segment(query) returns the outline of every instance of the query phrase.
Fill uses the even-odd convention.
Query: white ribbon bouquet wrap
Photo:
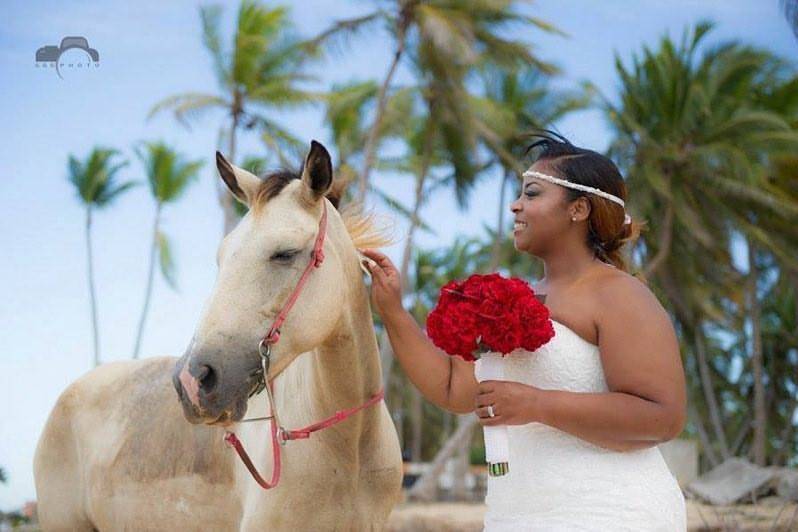
[[[505,424],[496,426],[483,426],[483,431],[486,459],[488,466],[488,472],[490,476],[503,476],[509,472],[509,439],[508,428]],[[501,353],[490,351],[480,355],[475,364],[475,374],[478,381],[482,382],[492,380],[505,380],[505,362],[504,357]]]

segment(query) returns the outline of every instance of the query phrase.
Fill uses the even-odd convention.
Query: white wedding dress
[[[660,531],[674,532],[686,530],[686,514],[683,494],[656,447],[636,451],[620,452],[605,449],[544,424],[533,423],[521,426],[509,426],[509,472],[506,476],[488,478],[485,532],[522,531]],[[585,340],[563,324],[552,320],[556,336],[535,352],[518,350],[506,357],[505,379],[542,388],[582,392],[608,392],[597,346]]]

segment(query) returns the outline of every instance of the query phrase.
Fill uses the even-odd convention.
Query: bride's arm
[[[541,422],[559,429],[604,448],[619,451],[638,450],[654,446],[677,437],[681,432],[683,424],[676,415],[669,413],[668,409],[654,402],[625,393],[613,392],[598,394],[567,392],[555,390],[546,390],[541,400]]]
[[[407,376],[427,400],[447,410],[457,413],[468,413],[474,410],[474,401],[478,384],[475,377],[473,365],[459,358],[448,356],[440,351],[428,338],[416,323],[415,319],[406,311],[402,310],[392,313],[386,313],[383,318],[395,356],[399,361]]]
[[[394,353],[409,378],[427,400],[447,410],[457,413],[467,413],[474,411],[474,400],[478,386],[474,373],[473,365],[463,360],[445,355],[431,342],[412,317],[401,305],[401,282],[398,271],[388,258],[384,254],[371,250],[360,250],[375,263],[365,263],[372,275],[371,299],[373,307],[383,319]]]

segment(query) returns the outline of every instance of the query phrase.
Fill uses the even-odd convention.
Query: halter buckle
[[[282,426],[278,426],[277,432],[277,436],[279,444],[284,447],[286,446],[289,440],[288,433],[290,432]]]
[[[261,364],[263,372],[263,376],[264,382],[268,379],[268,371],[270,366],[271,348],[271,344],[266,342],[266,338],[262,338],[258,345],[258,349],[261,360]]]

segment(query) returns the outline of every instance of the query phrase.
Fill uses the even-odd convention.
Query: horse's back
[[[93,370],[73,383],[62,393],[51,413],[38,444],[34,464],[40,521],[45,530],[117,529],[144,530],[171,524],[186,529],[236,529],[240,513],[235,493],[232,456],[224,447],[221,429],[204,426],[193,426],[185,421],[171,382],[175,358],[163,357],[142,360],[110,363]]]

